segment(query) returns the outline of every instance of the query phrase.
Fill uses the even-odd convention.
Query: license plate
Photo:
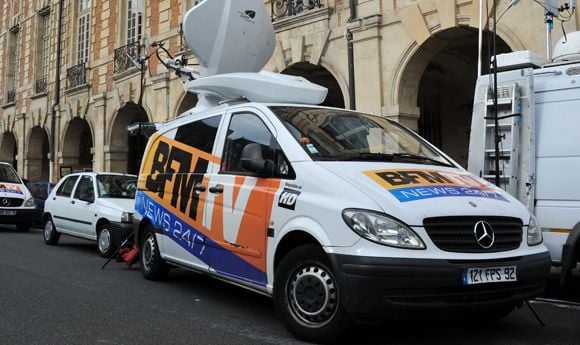
[[[467,285],[502,282],[517,281],[516,266],[502,266],[500,267],[470,268],[465,269],[463,275],[463,284]]]
[[[16,211],[10,210],[0,210],[0,215],[8,216],[12,216],[16,215]]]

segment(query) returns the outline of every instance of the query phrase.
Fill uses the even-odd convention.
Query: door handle
[[[194,191],[201,192],[205,192],[206,190],[206,186],[205,186],[201,183],[197,183],[194,188],[196,190]]]
[[[209,188],[209,192],[217,194],[219,194],[223,193],[223,185],[219,184],[215,186]]]

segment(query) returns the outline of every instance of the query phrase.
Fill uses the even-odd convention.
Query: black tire
[[[51,245],[56,245],[58,242],[60,238],[60,234],[57,230],[50,216],[45,220],[43,229],[43,237],[46,244]]]
[[[169,273],[170,267],[161,257],[159,251],[154,230],[152,226],[148,226],[145,230],[140,245],[140,254],[139,254],[141,270],[144,277],[149,280],[157,281],[166,279]]]
[[[299,339],[311,342],[322,343],[329,343],[341,336],[350,323],[350,318],[343,306],[337,281],[333,273],[327,256],[318,245],[308,244],[296,248],[289,252],[282,260],[276,271],[274,281],[274,303],[277,311],[289,331]]]
[[[20,232],[28,232],[30,229],[32,225],[32,223],[19,223],[21,224],[16,224],[17,230]]]
[[[98,252],[101,257],[109,258],[113,255],[117,248],[113,240],[109,224],[103,224],[98,228],[97,233],[97,248]]]

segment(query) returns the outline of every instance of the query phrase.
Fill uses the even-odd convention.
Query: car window
[[[66,178],[66,179],[59,187],[56,192],[57,197],[58,196],[69,197],[71,194],[74,186],[76,182],[79,177],[78,175],[74,175],[76,176],[71,176]]]
[[[39,197],[39,189],[40,185],[36,184],[34,184],[30,186],[29,189],[30,192],[33,197]]]
[[[85,200],[89,199],[94,198],[94,193],[93,180],[91,176],[83,176],[79,182],[77,187],[75,191],[74,198],[77,199],[81,199]]]
[[[222,116],[220,115],[211,117],[183,125],[179,127],[175,136],[175,140],[182,143],[200,150],[207,153],[211,154],[213,149],[215,139],[220,121]]]
[[[233,115],[228,130],[228,134],[225,143],[221,172],[248,174],[248,171],[242,168],[240,159],[242,151],[246,145],[253,143],[259,144],[262,149],[262,158],[267,159],[272,159],[271,150],[268,149],[273,140],[273,136],[269,130],[259,117],[254,114],[248,113],[238,113]],[[269,156],[271,157],[264,157],[264,155]]]
[[[137,188],[137,180],[136,176],[126,175],[109,175],[99,174],[97,177],[97,185],[99,197],[106,198],[119,198],[134,199]]]
[[[274,168],[273,172],[273,177],[289,179],[295,179],[295,174],[290,164],[279,145],[277,143],[273,135],[260,118],[254,114],[248,113],[238,113],[233,115],[228,130],[220,173],[232,173],[245,175],[249,173],[241,165],[241,154],[245,146],[253,143],[261,146],[261,158],[267,160],[271,160]]]
[[[43,183],[44,184],[37,185],[37,193],[36,197],[43,198],[41,199],[46,199],[48,196],[49,191],[48,190],[48,185]]]

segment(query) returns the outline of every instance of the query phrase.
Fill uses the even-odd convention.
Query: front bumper
[[[111,222],[110,223],[112,240],[114,245],[118,246],[122,244],[126,239],[129,239],[128,243],[133,243],[129,237],[133,232],[133,223]]]
[[[550,256],[547,251],[539,254],[496,260],[455,261],[451,260],[383,258],[331,254],[330,259],[337,277],[345,308],[350,313],[357,316],[375,316],[394,311],[412,312],[417,310],[460,309],[478,307],[489,308],[514,305],[539,295],[547,284],[550,266]],[[466,268],[504,266],[517,265],[517,282],[494,283],[471,285],[463,285],[463,273]]]
[[[4,208],[0,208],[0,224],[24,224],[41,223],[41,211],[35,208],[25,209]]]

